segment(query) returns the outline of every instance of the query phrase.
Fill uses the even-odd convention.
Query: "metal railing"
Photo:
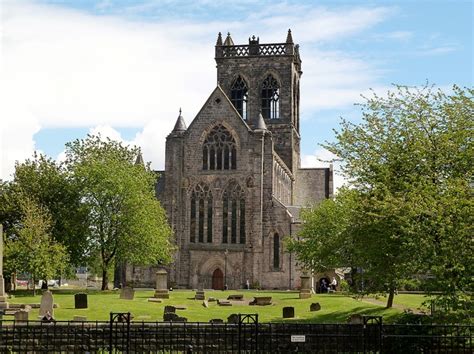
[[[456,353],[470,353],[474,352],[473,339],[473,325],[387,325],[380,323],[350,324],[259,323],[257,315],[240,315],[238,323],[145,322],[135,322],[126,317],[111,317],[111,321],[80,322],[70,321],[61,321],[46,323],[38,321],[20,322],[6,320],[0,321],[0,352],[52,352],[56,351],[71,352],[116,352],[207,353],[218,352],[223,353],[292,352],[307,353],[330,352],[419,353],[443,352]]]

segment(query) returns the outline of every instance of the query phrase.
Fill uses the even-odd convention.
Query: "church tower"
[[[261,113],[268,128],[272,133],[275,150],[290,170],[294,173],[300,166],[299,101],[300,94],[301,62],[299,54],[299,45],[294,45],[291,30],[288,30],[286,41],[282,43],[260,44],[258,37],[249,38],[249,45],[235,45],[229,33],[223,43],[220,32],[215,47],[215,58],[217,65],[217,82],[228,96],[237,110],[250,127],[255,127],[257,117]]]
[[[157,171],[160,175],[155,191],[166,210],[169,222],[174,232],[175,255],[173,264],[168,267],[171,287],[186,288],[238,289],[250,283],[253,288],[278,289],[299,287],[300,270],[293,256],[285,249],[284,238],[295,236],[301,207],[316,203],[332,195],[332,170],[328,168],[300,169],[299,98],[300,79],[302,72],[298,46],[293,43],[292,34],[289,30],[285,42],[262,44],[254,35],[246,45],[235,45],[229,33],[224,40],[219,33],[215,47],[215,58],[217,65],[217,84],[197,114],[186,124],[180,111],[175,127],[166,138],[165,171]],[[153,283],[153,272],[139,267],[129,268],[128,279],[133,279],[134,286],[148,286]]]

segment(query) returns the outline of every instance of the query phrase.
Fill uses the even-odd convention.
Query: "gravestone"
[[[156,284],[154,297],[157,298],[165,299],[169,299],[169,292],[167,284],[167,274],[166,270],[162,269],[156,272]]]
[[[283,307],[283,318],[294,318],[295,316],[295,312],[294,307]]]
[[[148,298],[148,302],[161,303],[162,303],[162,300],[157,298]]]
[[[230,314],[232,315],[228,316],[227,321],[228,323],[232,323],[237,324],[239,323],[239,315],[237,314]]]
[[[217,301],[217,299],[213,297],[209,297],[208,300],[209,302],[213,302]]]
[[[203,305],[206,309],[207,307],[208,309],[209,305],[207,300],[203,300]]]
[[[250,303],[249,301],[249,305],[253,305],[264,306],[271,305],[272,303],[272,297],[254,297],[254,301],[253,299]]]
[[[29,312],[30,311],[21,309],[21,310],[16,311],[14,315],[15,321],[16,322],[28,322],[29,318]]]
[[[134,298],[134,294],[135,292],[133,288],[129,287],[126,287],[122,289],[121,288],[120,299],[133,300]]]
[[[242,294],[232,294],[228,296],[227,300],[233,300],[242,301],[244,297],[244,295]]]
[[[317,311],[321,310],[321,305],[318,303],[312,303],[310,306],[310,311]]]
[[[347,322],[350,324],[363,324],[363,319],[362,315],[358,314],[351,314],[348,319]]]
[[[218,305],[221,306],[232,306],[232,303],[230,301],[226,300],[218,300]]]
[[[73,321],[78,322],[83,322],[87,321],[87,317],[85,316],[79,316],[76,315],[73,317]]]
[[[54,301],[52,293],[48,290],[43,292],[40,305],[39,314],[40,317],[44,317],[48,312],[53,318],[54,316],[54,312],[53,307]]]
[[[3,226],[4,225],[0,224],[0,310],[9,308],[9,304],[7,301],[7,295],[5,292],[5,287],[3,275]]]
[[[176,313],[176,307],[174,306],[168,305],[164,307],[164,313]]]
[[[88,307],[88,298],[86,293],[78,293],[74,295],[75,303],[75,309],[87,309]]]
[[[224,322],[224,320],[220,319],[211,319],[209,322],[212,324],[223,324]]]
[[[195,296],[195,300],[205,300],[205,292],[202,290],[197,290]]]
[[[311,298],[310,275],[303,274],[300,276],[301,282],[301,286],[299,296],[300,299],[304,299]]]
[[[177,318],[179,317],[176,313],[172,312],[165,312],[163,315],[163,321],[173,321]]]

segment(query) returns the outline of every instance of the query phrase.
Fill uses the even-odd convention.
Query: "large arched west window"
[[[196,185],[191,194],[190,205],[190,242],[193,243],[197,242],[202,243],[207,242],[212,243],[212,234],[213,202],[212,194],[208,186],[199,184]]]
[[[244,120],[247,120],[247,116],[248,114],[247,110],[248,94],[248,87],[245,81],[239,76],[234,82],[231,88],[231,101],[234,106]]]
[[[224,126],[219,124],[210,131],[205,140],[203,146],[203,170],[223,170],[236,169],[237,155],[236,144],[232,135]]]
[[[268,75],[262,84],[261,96],[262,100],[262,117],[270,119],[275,119],[279,118],[280,113],[279,109],[279,105],[280,87],[278,82],[272,75]]]
[[[222,243],[238,243],[245,244],[246,240],[246,233],[245,226],[246,228],[245,211],[245,198],[243,189],[235,182],[228,185],[223,194],[223,204]]]

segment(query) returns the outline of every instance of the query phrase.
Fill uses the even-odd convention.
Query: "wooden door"
[[[224,277],[222,271],[218,268],[213,272],[212,279],[212,288],[215,290],[223,290],[224,288]]]

